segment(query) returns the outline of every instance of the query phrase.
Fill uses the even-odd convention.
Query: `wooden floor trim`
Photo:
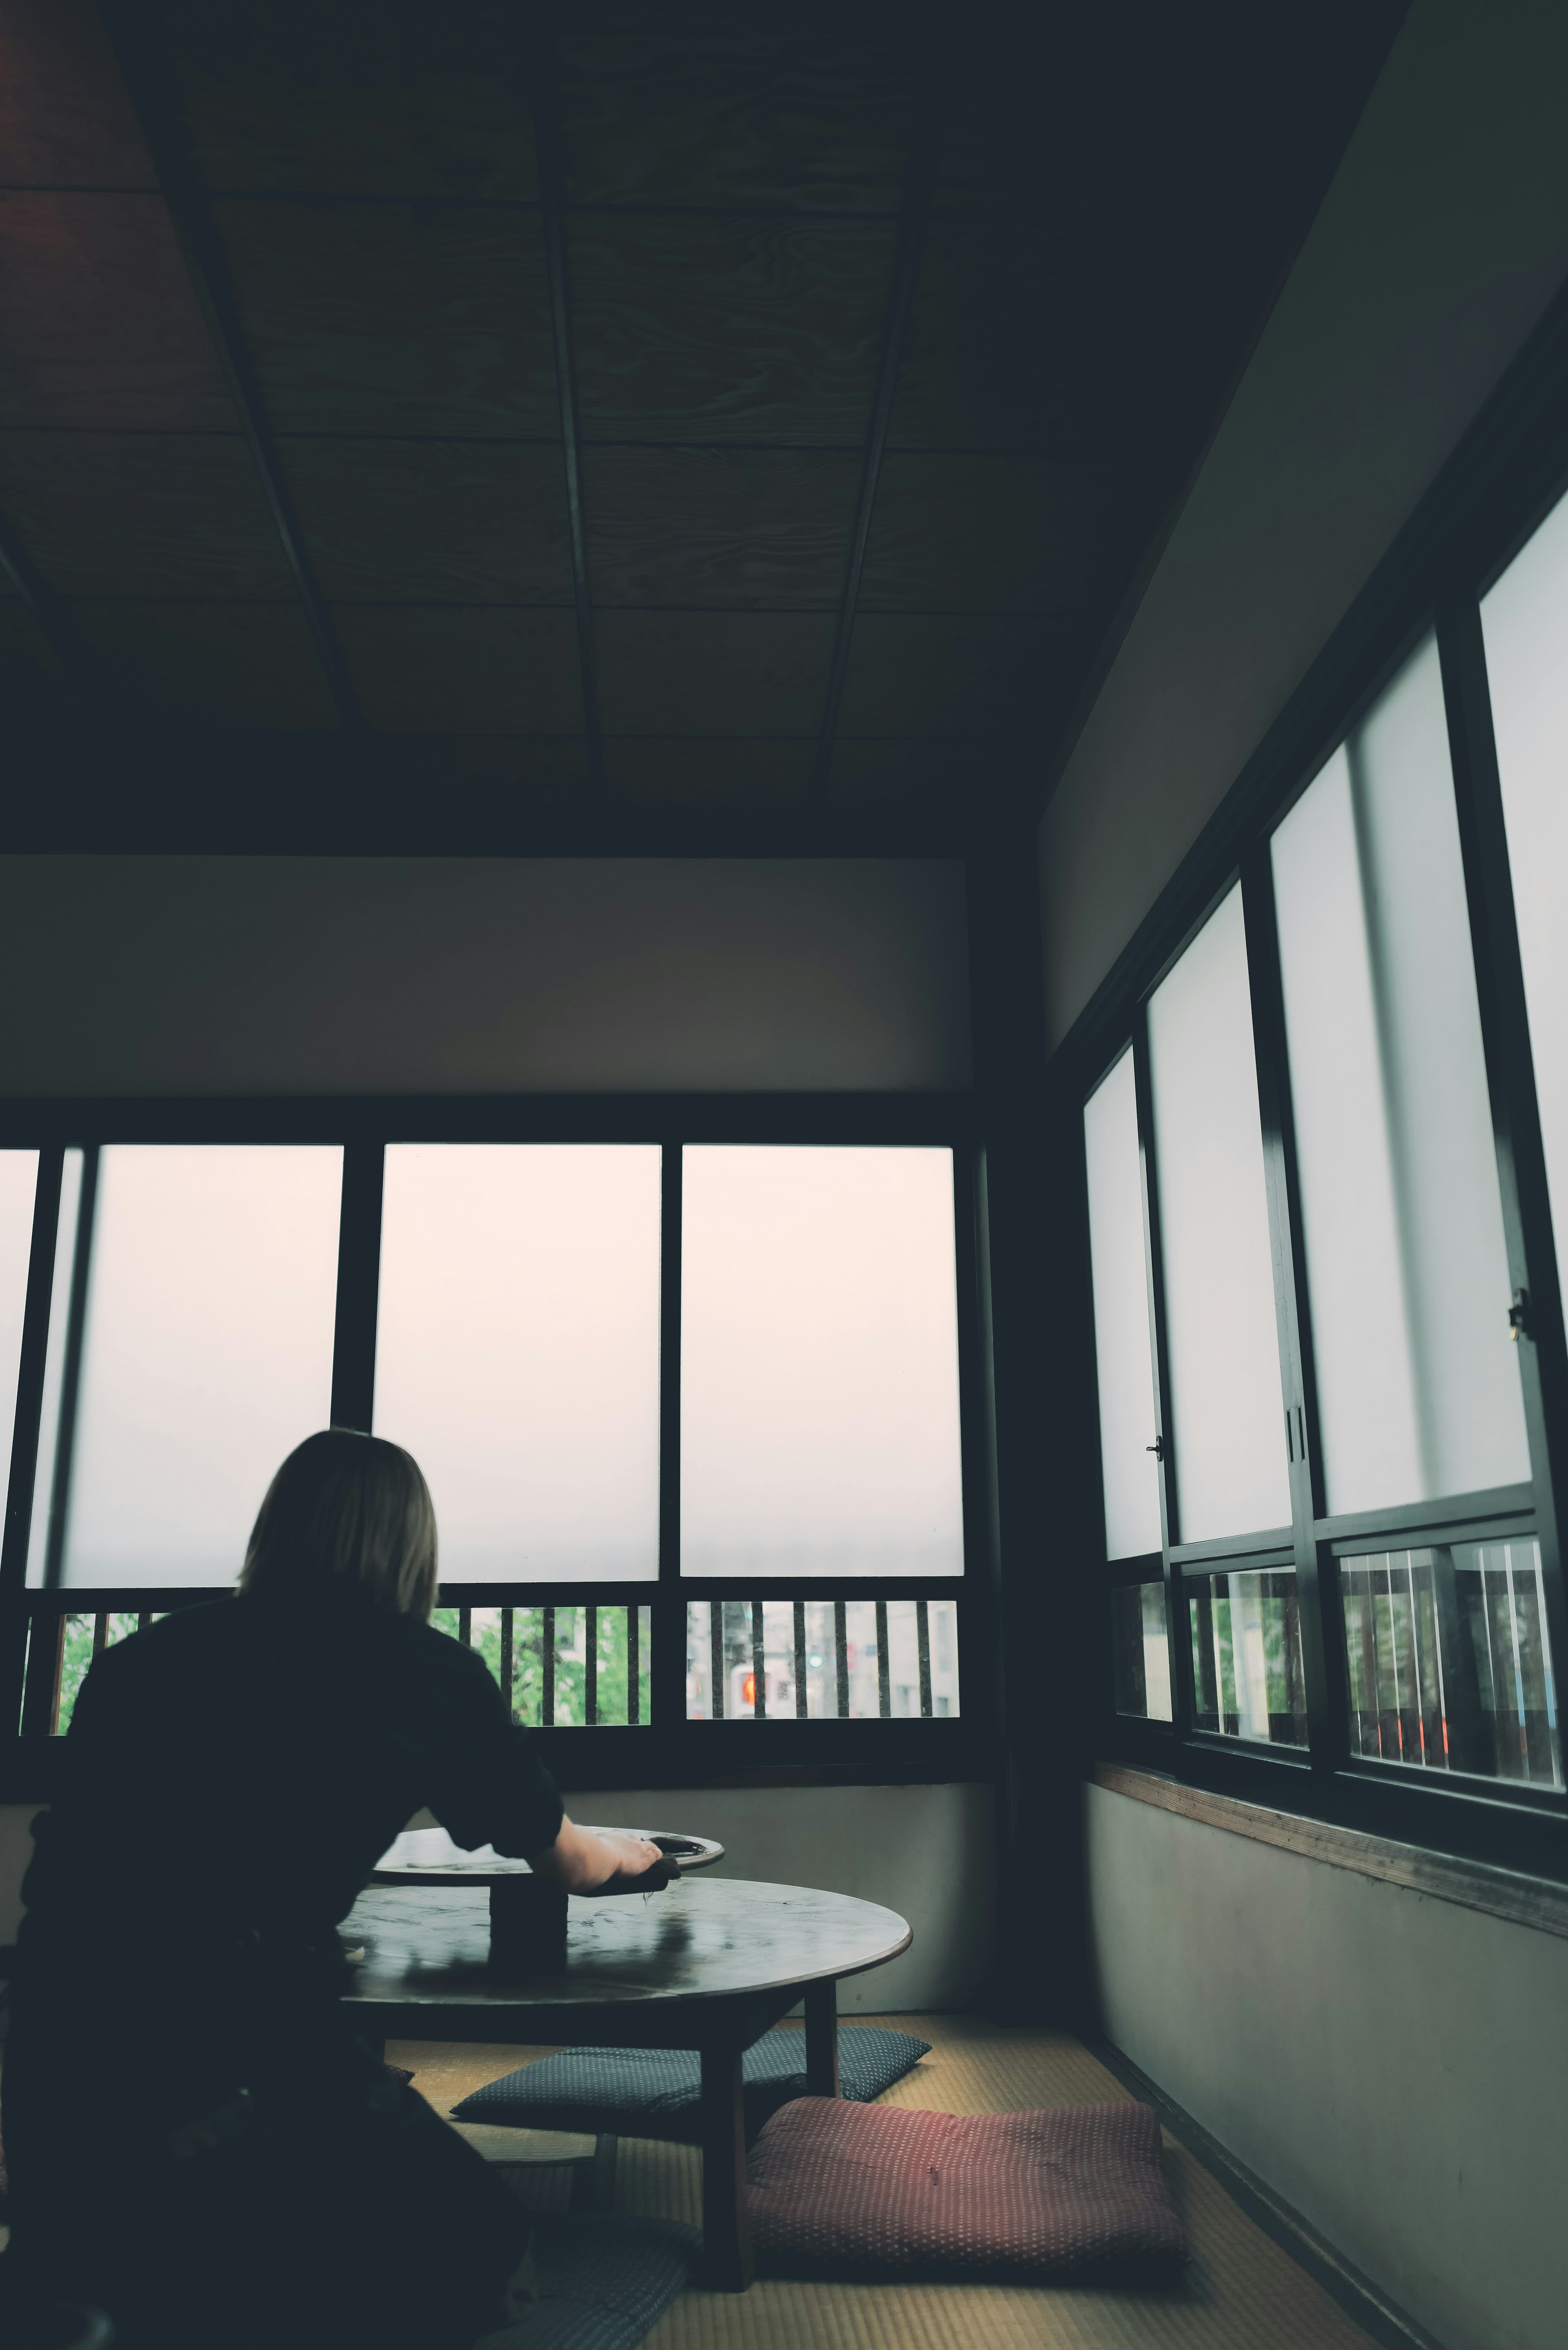
[[[1568,1886],[1473,1860],[1444,1855],[1328,1823],[1275,1810],[1175,1781],[1160,1773],[1121,1763],[1096,1762],[1089,1773],[1093,1785],[1214,1827],[1503,1919],[1568,1939]]]

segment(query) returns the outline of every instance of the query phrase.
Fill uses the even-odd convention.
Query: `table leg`
[[[836,1981],[830,1980],[807,1986],[805,1994],[806,2094],[813,2095],[836,2097],[841,2094],[838,2058]]]
[[[703,2244],[702,2278],[709,2290],[745,2292],[753,2274],[749,2224],[744,2200],[745,2160],[742,2092],[742,2062],[740,2051],[705,2048],[701,2053],[701,2126]]]

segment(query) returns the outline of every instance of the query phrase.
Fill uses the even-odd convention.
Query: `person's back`
[[[35,1828],[38,1849],[26,1877],[3,2095],[15,2232],[25,2291],[88,2293],[109,2306],[127,2350],[362,2339],[432,2350],[470,2342],[527,2249],[527,2215],[460,2139],[358,2040],[339,1996],[348,1977],[337,1929],[380,1853],[416,1810],[428,1805],[462,1845],[491,1843],[582,1890],[659,1863],[644,1840],[576,1829],[482,1660],[428,1625],[436,1573],[434,1517],[419,1468],[395,1446],[337,1430],[308,1440],[284,1464],[263,1503],[235,1599],[179,1610],[99,1657],[77,1698],[60,1797]]]

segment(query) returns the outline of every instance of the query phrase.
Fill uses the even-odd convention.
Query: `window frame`
[[[440,1603],[462,1607],[556,1604],[639,1605],[651,1608],[651,1719],[644,1724],[561,1727],[534,1732],[563,1785],[577,1790],[749,1784],[954,1783],[994,1778],[997,1748],[992,1405],[981,1121],[972,1095],[386,1097],[258,1099],[13,1101],[0,1105],[0,1145],[40,1150],[12,1466],[0,1567],[0,1721],[21,1718],[28,1623],[33,1615],[178,1607],[214,1597],[213,1591],[26,1588],[64,1151],[121,1143],[337,1143],[344,1151],[331,1405],[334,1423],[367,1427],[372,1419],[384,1152],[390,1142],[650,1143],[663,1151],[661,1191],[659,1569],[656,1578],[623,1583],[442,1585]],[[680,1571],[680,1388],[681,1150],[686,1143],[947,1148],[952,1151],[964,1564],[961,1575],[857,1578],[682,1576]],[[688,1721],[685,1717],[686,1608],[690,1599],[959,1599],[961,1708],[956,1718]],[[28,1691],[28,1721],[0,1740],[0,1802],[47,1801],[59,1781],[61,1740],[41,1733],[43,1706]]]
[[[1089,1470],[1075,1510],[1087,1555],[1100,1648],[1081,1728],[1094,1755],[1159,1771],[1197,1786],[1437,1849],[1475,1855],[1558,1878],[1568,1877],[1568,1790],[1457,1775],[1352,1754],[1338,1557],[1347,1551],[1528,1529],[1539,1543],[1563,1745],[1561,1692],[1568,1662],[1568,1605],[1559,1521],[1568,1502],[1568,1345],[1551,1217],[1481,626],[1480,598],[1568,489],[1568,296],[1560,297],[1248,764],[1054,1058],[1048,1075],[1052,1121],[1074,1170],[1079,1339],[1095,1361],[1083,1115],[1086,1099],[1129,1044],[1135,1059],[1162,1532],[1161,1553],[1108,1563],[1099,1467],[1097,1393],[1091,1378],[1084,1405]],[[1429,631],[1437,637],[1506,1249],[1532,1473],[1528,1483],[1385,1510],[1333,1515],[1325,1508],[1270,844],[1272,832]],[[1291,1437],[1292,1525],[1220,1543],[1181,1544],[1175,1520],[1158,1199],[1148,1071],[1147,1001],[1223,897],[1239,881],[1242,890],[1282,1378]],[[1184,1577],[1276,1546],[1290,1553],[1297,1577],[1310,1741],[1305,1751],[1256,1746],[1196,1731]],[[1116,1713],[1107,1592],[1157,1580],[1165,1586],[1174,1721],[1168,1726]]]

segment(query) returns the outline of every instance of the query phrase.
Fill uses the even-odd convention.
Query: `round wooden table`
[[[340,1932],[365,1950],[346,2002],[367,2037],[696,2050],[701,2056],[704,2270],[709,2284],[737,2292],[750,2283],[752,2266],[743,2197],[742,2053],[805,1996],[808,2092],[837,2095],[836,1979],[883,1965],[910,1945],[912,1929],[900,1915],[869,1902],[815,1889],[721,1878],[686,1878],[648,1896],[575,1897],[569,1906],[566,1972],[511,1980],[492,1962],[488,1895],[479,1887],[370,1887],[360,1896]]]

